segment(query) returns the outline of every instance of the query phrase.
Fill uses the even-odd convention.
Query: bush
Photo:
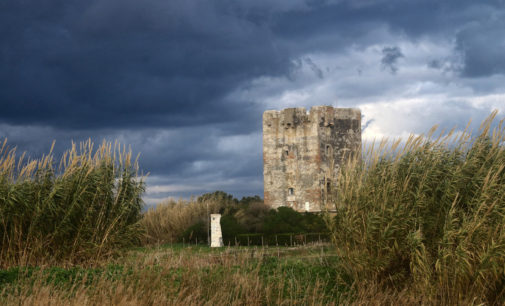
[[[253,233],[259,233],[263,232],[264,222],[265,219],[271,209],[270,206],[265,205],[261,199],[257,196],[255,197],[244,198],[240,201],[241,205],[244,203],[244,206],[239,209],[234,215],[234,217],[240,225],[244,228],[244,232]]]
[[[336,220],[330,224],[335,242],[342,258],[342,269],[359,284],[372,283],[397,290],[412,290],[437,303],[457,304],[467,300],[476,303],[503,304],[505,300],[505,127],[503,119],[495,130],[490,132],[495,113],[482,124],[480,135],[473,138],[467,133],[454,136],[452,132],[445,136],[432,139],[434,128],[428,136],[410,137],[402,148],[399,141],[392,144],[382,143],[378,146],[374,146],[360,158],[353,159],[344,167],[339,177],[335,205],[337,212]]]
[[[229,239],[236,235],[246,233],[247,231],[245,227],[237,221],[235,217],[231,215],[223,215],[220,221],[223,238],[224,239]]]
[[[8,150],[5,140],[0,150],[0,266],[34,264],[47,260],[81,261],[109,254],[120,248],[138,243],[140,235],[139,221],[141,216],[142,203],[141,196],[144,191],[144,182],[137,177],[138,163],[131,160],[131,152],[127,152],[118,145],[104,142],[94,151],[91,140],[81,144],[79,151],[73,143],[71,149],[63,154],[59,169],[54,168],[54,158],[52,153],[38,160],[23,160],[24,155],[17,159],[15,150]]]
[[[289,207],[280,207],[276,210],[270,210],[269,214],[265,217],[263,225],[264,233],[268,235],[286,233],[295,233],[323,232],[327,231],[324,221],[321,215],[312,213],[301,213],[296,211]]]
[[[208,230],[208,225],[206,222],[202,221],[198,221],[198,222],[192,225],[184,231],[180,240],[187,243],[208,243],[208,235],[207,228]]]

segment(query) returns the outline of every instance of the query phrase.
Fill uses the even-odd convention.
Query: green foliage
[[[263,232],[264,221],[268,214],[271,209],[269,206],[265,205],[261,199],[257,200],[260,197],[256,197],[244,198],[239,202],[244,204],[234,215],[234,217],[241,226],[245,229],[243,232],[252,233],[259,233]],[[231,234],[235,233],[232,230],[230,233]],[[251,199],[255,199],[252,202]]]
[[[243,198],[238,202],[242,205],[248,206],[252,204],[261,203],[263,202],[262,198],[260,196],[256,195],[254,196],[241,197]]]
[[[432,140],[434,128],[428,136],[411,137],[401,148],[399,141],[389,146],[386,142],[373,146],[359,159],[352,160],[344,167],[339,179],[335,205],[337,216],[334,222],[330,222],[334,239],[342,257],[343,269],[358,282],[372,281],[382,286],[399,289],[405,288],[407,284],[413,284],[413,290],[417,290],[439,302],[446,303],[457,303],[463,297],[476,297],[473,302],[496,304],[505,303],[505,184],[505,125],[503,119],[494,131],[490,131],[495,113],[482,124],[480,135],[473,138],[465,132],[456,137],[451,134]]]
[[[319,233],[328,232],[328,229],[325,222],[323,217],[321,214],[313,213],[303,213],[302,227],[304,228],[304,233]]]
[[[233,236],[244,233],[247,231],[245,227],[238,222],[236,218],[232,215],[224,215],[221,219],[220,221],[222,233],[223,235],[223,239],[231,239]]]
[[[206,222],[202,221],[198,221],[198,222],[192,225],[184,231],[182,235],[181,240],[187,242],[198,242],[202,243],[207,242],[208,236],[208,225]]]
[[[346,284],[337,284],[338,272],[334,269],[335,263],[333,258],[329,258],[329,260],[320,261],[317,265],[313,262],[302,259],[293,258],[285,259],[274,257],[268,257],[263,260],[259,270],[259,274],[264,282],[282,282],[284,278],[292,279],[304,284],[308,287],[316,285],[316,282],[324,281],[325,285],[321,290],[326,294],[338,294],[339,291],[347,291],[350,285]],[[286,287],[282,288],[284,294],[292,294],[289,283],[286,283]],[[304,291],[303,293],[307,295],[312,293]]]
[[[314,233],[325,232],[327,229],[321,216],[313,213],[301,213],[296,211],[289,207],[280,207],[276,210],[270,210],[269,214],[265,217],[263,227],[264,233],[269,234],[292,233],[308,233],[312,232]]]
[[[228,214],[233,213],[237,210],[238,200],[233,197],[233,195],[228,194],[223,191],[216,191],[212,193],[207,193],[202,195],[197,198],[197,203],[218,203],[219,209],[218,213],[223,214]]]
[[[77,150],[75,145],[62,156],[59,171],[54,166],[52,153],[38,160],[23,161],[23,156],[17,159],[15,150],[7,150],[6,141],[0,151],[0,266],[35,263],[47,260],[64,260],[77,261],[95,258],[111,253],[123,247],[139,243],[140,229],[138,225],[141,215],[142,203],[141,196],[144,190],[144,185],[137,175],[138,163],[131,161],[131,153],[105,142],[94,152],[92,142],[88,141]]]
[[[14,267],[0,271],[0,305],[38,304],[49,305],[84,305],[89,304],[104,305],[115,304],[154,305],[198,305],[202,304],[223,305],[235,304],[246,305],[323,305],[340,303],[339,297],[350,288],[336,283],[337,273],[333,268],[336,259],[333,253],[319,247],[277,248],[228,248],[212,249],[200,246],[186,246],[176,245],[163,248],[148,248],[142,252],[128,252],[125,257],[98,262],[98,267]]]
[[[127,269],[123,266],[113,264],[109,264],[101,268],[86,268],[78,266],[73,266],[68,268],[54,267],[43,268],[27,266],[28,267],[14,267],[4,270],[0,270],[0,287],[19,283],[26,279],[37,278],[41,284],[55,286],[63,289],[70,290],[73,286],[81,284],[88,286],[92,284],[94,279],[102,277],[110,281],[116,281],[132,273],[131,267]]]
[[[280,233],[298,233],[303,232],[303,228],[300,226],[303,216],[291,208],[287,207],[280,207],[276,210],[271,210],[267,217],[265,218],[263,226],[265,233],[269,234]]]

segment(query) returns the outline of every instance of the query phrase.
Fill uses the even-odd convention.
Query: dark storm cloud
[[[73,141],[81,141],[90,137],[97,141],[118,139],[141,153],[142,168],[166,183],[203,184],[205,180],[223,184],[235,190],[247,190],[247,181],[261,181],[261,145],[260,130],[263,105],[254,95],[241,98],[232,94],[241,90],[247,91],[251,82],[258,77],[285,77],[294,83],[296,72],[306,66],[321,83],[329,78],[329,70],[314,57],[319,54],[344,52],[351,45],[359,51],[371,46],[392,46],[377,50],[387,71],[396,72],[401,57],[410,58],[408,51],[390,37],[400,37],[406,41],[416,41],[428,37],[456,42],[455,52],[461,55],[461,66],[450,59],[435,58],[428,64],[431,68],[460,73],[465,77],[481,77],[505,73],[504,36],[504,1],[436,0],[287,0],[279,1],[257,0],[236,1],[182,0],[46,0],[2,0],[0,4],[0,138],[8,137],[10,143],[35,155],[45,154],[54,138],[59,153]],[[358,98],[370,89],[367,84],[352,82],[338,93],[352,92]],[[403,67],[398,74],[389,76],[398,79]],[[250,191],[258,192],[257,184]]]
[[[399,59],[405,56],[403,54],[400,49],[401,48],[395,47],[384,47],[382,50],[382,54],[381,63],[384,69],[389,69],[389,71],[393,74],[395,74],[398,70],[397,64]]]
[[[464,64],[463,75],[470,77],[478,77],[487,76],[495,74],[505,74],[505,13],[502,12],[491,19],[477,21],[460,31],[457,36],[457,48],[462,53],[464,60]]]
[[[3,5],[0,15],[1,40],[0,97],[2,108],[0,119],[13,124],[26,123],[78,128],[117,126],[176,126],[229,121],[238,113],[249,114],[248,105],[227,104],[223,99],[230,89],[255,76],[284,74],[289,68],[289,57],[269,40],[268,35],[262,28],[221,11],[217,11],[219,7],[206,2],[160,1],[112,1],[70,2],[9,1]]]
[[[89,130],[64,130],[47,127],[19,126],[11,126],[7,124],[0,124],[0,140],[7,138],[9,147],[16,147],[19,154],[26,151],[33,157],[38,157],[48,153],[54,140],[55,146],[54,150],[57,161],[63,152],[71,147],[72,142],[79,144],[91,137],[97,147],[104,140],[112,142],[118,141],[122,144],[132,148],[133,157],[138,155],[142,173],[157,177],[161,176],[170,179],[170,182],[179,184],[187,178],[195,183],[203,184],[205,179],[212,175],[212,180],[216,185],[221,181],[232,178],[238,179],[243,178],[258,179],[262,172],[262,157],[254,150],[261,147],[261,137],[259,133],[232,136],[221,130],[212,126],[200,127],[182,127],[169,130],[153,128],[136,130],[112,129],[102,129],[91,134]],[[259,194],[260,190],[254,189],[255,194]]]
[[[318,78],[321,79],[325,78],[323,72],[320,67],[319,67],[314,63],[310,57],[308,57],[304,59],[304,61]]]
[[[428,36],[443,39],[451,39],[456,38],[458,50],[465,60],[463,70],[465,76],[488,75],[495,73],[504,73],[504,55],[503,32],[505,16],[505,1],[501,0],[478,1],[464,0],[459,1],[419,0],[410,1],[394,0],[373,1],[363,0],[338,0],[336,1],[308,1],[310,9],[290,11],[273,20],[272,25],[273,32],[277,35],[294,41],[290,48],[303,52],[312,52],[316,49],[321,50],[339,50],[350,45],[366,47],[371,44],[382,44],[384,37],[370,35],[374,30],[383,26],[393,33],[404,35],[406,40],[418,40]],[[499,66],[495,66],[497,60]]]
[[[209,1],[122,0],[68,1],[23,1],[7,0],[0,3],[0,101],[2,109],[0,120],[14,124],[36,124],[73,128],[91,128],[127,126],[175,126],[234,121],[237,115],[243,116],[242,121],[253,122],[261,111],[249,104],[229,103],[225,98],[229,92],[255,77],[285,75],[293,68],[292,62],[300,53],[342,48],[353,43],[364,45],[374,42],[367,34],[376,27],[382,25],[414,37],[433,34],[444,35],[458,34],[458,47],[465,56],[465,74],[471,76],[505,72],[505,66],[501,44],[503,20],[474,25],[460,30],[476,18],[483,20],[503,5],[501,1],[356,1],[281,1],[274,5],[267,2],[246,1],[242,3]],[[398,54],[387,53],[383,59],[393,73]],[[310,65],[314,72],[322,78],[321,69]],[[484,44],[492,47],[479,50]]]

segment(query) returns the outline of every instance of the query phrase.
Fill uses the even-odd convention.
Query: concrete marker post
[[[220,223],[221,215],[222,214],[212,214],[210,215],[211,221],[211,247],[224,247],[223,243],[221,227]]]

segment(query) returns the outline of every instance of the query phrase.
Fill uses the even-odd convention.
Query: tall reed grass
[[[429,302],[453,304],[464,302],[498,304],[505,304],[505,118],[496,123],[496,111],[482,123],[478,136],[472,136],[468,129],[462,133],[448,132],[435,137],[436,126],[427,135],[411,136],[406,142],[385,140],[371,146],[360,157],[351,159],[341,172],[334,204],[338,215],[329,224],[342,261],[342,278],[349,277],[355,281],[357,286],[381,288],[378,292],[393,291],[403,295],[407,292]]]
[[[104,141],[96,150],[90,140],[80,144],[79,150],[74,143],[70,149],[64,153],[57,167],[52,151],[39,159],[26,159],[24,154],[18,157],[15,149],[9,149],[6,140],[0,146],[0,266],[21,265],[35,265],[50,261],[65,261],[74,262],[96,258],[109,254],[122,247],[138,243],[140,236],[139,222],[143,203],[141,197],[144,190],[144,183],[138,176],[138,164],[136,160],[132,160],[131,153],[119,145]]]
[[[223,203],[217,199],[205,199],[200,201],[192,199],[188,200],[178,199],[180,200],[169,199],[153,207],[149,208],[142,218],[141,224],[144,230],[143,240],[143,244],[156,244],[173,243],[179,241],[187,229],[200,222],[208,222],[208,214],[214,213],[218,213],[223,206]]]

